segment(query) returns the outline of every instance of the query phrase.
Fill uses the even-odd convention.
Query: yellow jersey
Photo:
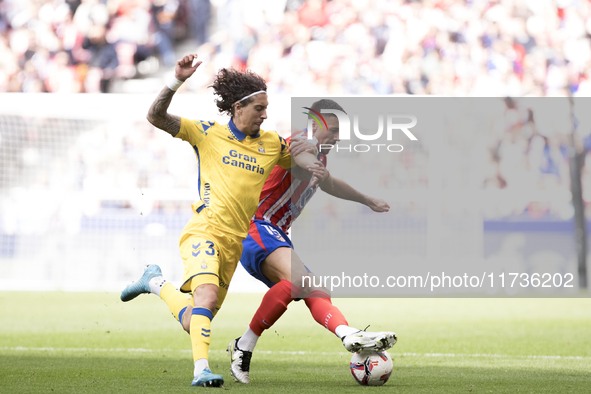
[[[240,131],[231,120],[226,126],[213,121],[190,120],[181,117],[181,127],[176,137],[190,143],[194,149],[198,164],[198,186],[199,198],[192,205],[194,214],[183,230],[183,234],[193,234],[200,229],[196,218],[202,214],[207,215],[208,223],[223,231],[244,238],[249,230],[249,223],[257,208],[262,188],[273,167],[277,164],[286,169],[291,167],[291,158],[286,141],[275,132],[261,130],[256,136],[250,137]]]

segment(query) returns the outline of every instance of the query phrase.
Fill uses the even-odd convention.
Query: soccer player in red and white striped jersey
[[[308,172],[295,168],[285,170],[276,166],[265,183],[261,195],[258,208],[251,224],[247,238],[243,241],[242,264],[251,275],[266,284],[269,288],[244,334],[230,343],[228,349],[231,356],[231,373],[236,380],[242,383],[249,383],[250,360],[259,337],[281,317],[296,294],[303,299],[315,320],[342,340],[346,349],[353,352],[365,349],[384,350],[389,348],[397,341],[394,332],[367,332],[351,327],[339,309],[332,304],[329,294],[321,289],[299,289],[299,278],[291,277],[296,272],[304,274],[308,271],[293,249],[293,244],[286,234],[294,221],[318,188],[334,196],[364,204],[376,212],[387,212],[390,208],[387,202],[361,193],[345,182],[332,176],[326,169],[327,155],[331,147],[338,142],[339,128],[337,117],[333,115],[325,115],[325,123],[312,123],[314,139],[320,149],[317,158],[320,163],[312,172],[316,180]],[[314,103],[310,110],[319,113],[324,109],[336,109],[344,112],[341,106],[333,100],[324,99]],[[291,143],[292,155],[296,149],[305,149],[304,143],[298,134]]]

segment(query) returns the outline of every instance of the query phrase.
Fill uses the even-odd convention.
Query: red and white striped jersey
[[[302,180],[292,176],[291,172],[282,168],[279,166],[275,166],[265,183],[262,190],[257,210],[253,219],[267,221],[281,228],[284,232],[288,231],[292,223],[299,215],[307,203],[317,190],[318,185],[311,186],[310,181]],[[327,160],[325,154],[318,154],[318,160],[326,167]],[[289,143],[291,138],[286,139]]]

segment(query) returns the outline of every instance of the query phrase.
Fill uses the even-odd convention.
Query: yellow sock
[[[191,299],[190,295],[180,292],[175,286],[168,282],[166,282],[162,287],[160,293],[160,297],[166,304],[176,320],[179,321],[179,316],[184,308],[191,304]],[[190,314],[191,309],[189,306],[188,310]]]
[[[193,359],[195,361],[202,359],[208,359],[208,353],[210,344],[211,330],[211,322],[213,315],[209,309],[200,307],[196,307],[192,309],[192,314],[190,322],[190,334],[192,347]]]

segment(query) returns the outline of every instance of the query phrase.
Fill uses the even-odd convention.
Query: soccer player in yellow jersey
[[[192,205],[193,215],[184,228],[179,243],[184,272],[181,291],[192,294],[192,306],[187,307],[187,299],[169,283],[163,280],[158,266],[149,266],[140,280],[124,289],[121,295],[122,301],[128,301],[143,293],[152,292],[160,295],[178,320],[182,321],[184,314],[190,313],[190,333],[194,366],[193,386],[219,387],[223,385],[223,377],[210,371],[208,360],[211,331],[211,321],[223,302],[242,251],[242,240],[246,237],[251,219],[257,207],[264,182],[276,164],[288,169],[291,165],[291,157],[286,141],[276,133],[261,130],[260,126],[267,117],[266,111],[268,104],[265,80],[251,72],[242,73],[232,69],[220,69],[212,85],[217,96],[216,105],[220,111],[232,116],[228,124],[182,118],[168,113],[168,109],[175,92],[186,79],[192,76],[201,63],[194,53],[179,59],[175,68],[175,79],[161,91],[149,109],[147,118],[149,123],[193,145],[199,165],[199,197]],[[309,168],[316,164],[314,155],[302,154],[293,159],[300,167]]]

